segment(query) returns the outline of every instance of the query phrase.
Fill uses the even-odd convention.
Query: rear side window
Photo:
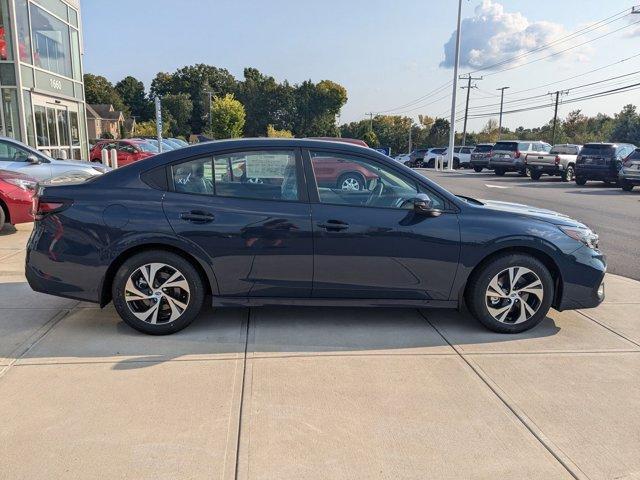
[[[207,157],[186,162],[172,166],[172,175],[174,190],[179,193],[184,193],[204,195],[214,195],[214,189],[213,174],[212,157]]]
[[[238,152],[214,157],[214,174],[215,192],[217,196],[271,200],[285,200],[294,201],[298,200],[298,183],[295,152],[282,150],[284,151],[258,151]]]
[[[523,151],[528,151],[532,150],[532,144],[527,142],[522,142],[518,144],[518,150]]]
[[[636,149],[635,151],[631,153],[631,155],[627,158],[630,160],[640,160],[640,149]]]

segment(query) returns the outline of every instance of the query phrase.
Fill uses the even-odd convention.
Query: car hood
[[[521,215],[548,222],[557,225],[585,227],[582,223],[566,215],[550,210],[516,203],[487,200],[479,200],[484,204],[482,208],[493,210]]]
[[[111,168],[101,164],[96,164],[91,162],[80,160],[65,160],[54,159],[50,160],[52,164],[68,167],[79,167],[86,171],[90,172],[93,175],[104,173],[111,170]],[[104,171],[102,172],[98,171],[94,166]]]

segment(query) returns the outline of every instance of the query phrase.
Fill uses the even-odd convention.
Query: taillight
[[[38,195],[34,195],[32,201],[32,213],[36,221],[37,220],[42,220],[46,215],[59,212],[64,210],[70,206],[72,202],[70,200],[58,199],[50,199],[39,197]]]
[[[556,155],[555,160],[555,165],[559,165],[561,160],[560,156],[558,155]]]
[[[521,153],[520,151],[516,151],[515,156],[516,159],[521,157]]]

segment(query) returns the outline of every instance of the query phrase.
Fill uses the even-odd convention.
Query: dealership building
[[[15,138],[57,158],[88,158],[86,113],[82,72],[82,46],[80,8],[79,0],[0,0],[0,135]]]

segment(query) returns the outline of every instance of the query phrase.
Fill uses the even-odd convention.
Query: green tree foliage
[[[315,85],[310,79],[294,87],[295,111],[292,130],[298,136],[303,137],[326,136],[337,136],[338,130],[335,121],[336,116],[347,100],[347,93],[345,88],[338,84],[328,80],[324,80]]]
[[[143,121],[151,119],[154,113],[152,102],[146,97],[144,83],[131,76],[127,76],[115,85],[115,90],[131,114],[136,117],[138,121]]]
[[[611,134],[611,140],[617,142],[632,143],[637,145],[640,144],[640,116],[637,112],[637,106],[629,104],[625,106],[621,112],[615,115],[613,128]]]
[[[242,136],[246,116],[244,107],[239,101],[235,99],[233,94],[227,94],[222,97],[214,96],[211,108],[211,127],[206,133],[216,139],[236,138]]]
[[[88,73],[84,75],[84,81],[86,102],[90,104],[112,104],[116,110],[122,110],[127,111],[124,102],[111,82],[109,82],[105,77]]]
[[[379,146],[380,142],[376,134],[373,130],[367,130],[364,134],[362,140],[364,140],[370,147],[375,148]]]
[[[192,66],[186,66],[171,74],[159,72],[151,83],[151,96],[159,95],[163,97],[169,94],[178,94],[183,93],[189,96],[193,105],[190,122],[191,132],[202,132],[208,123],[209,101],[209,92],[216,96],[223,96],[229,93],[234,93],[236,89],[236,80],[227,70],[204,64],[197,64]]]
[[[171,136],[188,136],[191,132],[190,120],[192,116],[193,108],[193,104],[188,94],[183,93],[177,94],[169,94],[162,97],[161,102],[163,114],[163,123],[168,125]],[[169,123],[166,118],[170,119]]]
[[[294,137],[292,132],[288,130],[280,130],[276,129],[273,125],[269,124],[266,129],[267,137],[272,138],[292,138]]]
[[[150,121],[140,122],[136,123],[134,130],[134,135],[139,136],[156,136],[157,134],[156,123],[154,119]],[[168,128],[165,122],[163,120],[163,136],[168,136],[169,132]]]

